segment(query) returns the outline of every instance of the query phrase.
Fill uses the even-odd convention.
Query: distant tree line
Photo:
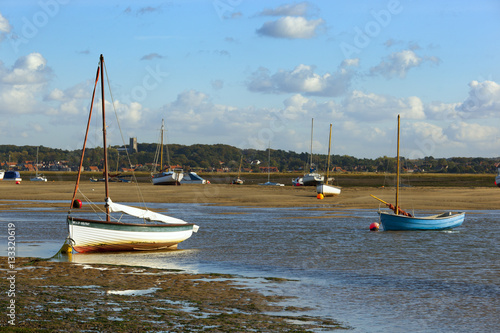
[[[310,166],[310,154],[276,149],[271,149],[269,161],[268,150],[244,149],[222,144],[207,145],[201,144],[188,145],[170,144],[163,151],[163,164],[178,165],[186,169],[210,171],[223,170],[237,172],[241,162],[241,167],[246,171],[259,171],[259,167],[277,167],[281,172],[292,171],[308,171]],[[407,172],[460,173],[491,173],[496,172],[500,158],[469,158],[465,157],[439,158],[429,156],[421,159],[413,160],[402,157],[401,162],[402,168]],[[361,158],[345,155],[332,155],[330,166],[340,172],[396,172],[396,158],[384,156],[375,159]],[[138,143],[138,152],[126,154],[119,146],[113,146],[108,149],[108,158],[110,170],[130,167],[128,159],[133,166],[141,166],[143,171],[149,171],[157,153],[157,143]],[[67,150],[51,148],[40,146],[38,155],[39,163],[64,163],[73,168],[79,165],[81,150]],[[27,161],[36,161],[37,146],[0,145],[0,163],[11,162],[21,165]],[[102,152],[102,147],[87,149],[83,163],[84,167],[95,166],[102,168],[103,163]],[[313,159],[313,165],[320,171],[326,170],[327,162],[327,156],[323,154],[314,154]]]

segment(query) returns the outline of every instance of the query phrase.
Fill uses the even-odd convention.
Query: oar
[[[373,195],[369,195],[372,197],[378,200],[386,205],[387,205],[388,208],[394,211],[395,214],[396,212],[396,206],[395,208],[392,204],[388,203],[381,199]],[[411,214],[406,212],[402,210],[398,207],[398,212],[400,215],[404,215],[409,217],[413,217],[412,216]]]

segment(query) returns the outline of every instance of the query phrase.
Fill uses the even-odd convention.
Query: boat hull
[[[69,231],[69,236],[73,249],[79,253],[96,252],[125,251],[140,251],[168,249],[175,249],[178,244],[191,236],[194,231],[195,225],[190,223],[186,224],[139,224],[110,222],[84,219],[68,216],[67,220]]]
[[[47,179],[45,177],[41,176],[37,176],[35,177],[30,179],[30,181],[46,182],[47,182]]]
[[[4,173],[3,180],[8,181],[14,181],[18,182],[22,181],[22,179],[19,172],[17,171],[7,171]]]
[[[170,171],[168,172],[164,172],[157,174],[153,175],[152,182],[153,180],[153,185],[180,185],[183,178],[183,173],[182,173]]]
[[[424,217],[410,217],[402,215],[396,215],[392,213],[383,212],[379,211],[380,219],[382,226],[385,231],[423,230],[442,230],[451,229],[460,226],[463,222],[465,218],[465,213],[454,213],[448,212],[443,214]]]
[[[329,196],[333,196],[340,195],[341,191],[342,190],[338,187],[324,184],[319,184],[321,185],[317,185],[316,190],[317,190],[317,194],[321,194],[326,197]]]
[[[321,175],[316,173],[312,173],[308,174],[305,174],[302,179],[302,182],[303,186],[316,186],[324,182],[324,176]]]

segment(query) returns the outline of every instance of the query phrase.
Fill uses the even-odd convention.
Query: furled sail
[[[119,212],[123,213],[143,219],[150,221],[156,221],[165,223],[180,224],[186,224],[188,223],[180,219],[175,218],[154,212],[121,204],[114,203],[110,198],[106,198],[106,203],[109,208],[109,212]],[[192,231],[197,232],[199,227],[195,224]]]

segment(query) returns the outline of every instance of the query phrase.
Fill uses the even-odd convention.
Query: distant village
[[[126,146],[117,146],[108,148],[109,172],[153,172],[161,170],[160,163],[166,168],[209,173],[224,173],[233,172],[252,173],[309,172],[311,167],[322,172],[326,171],[328,163],[327,156],[319,154],[312,156],[308,153],[297,153],[292,151],[244,149],[222,144],[208,145],[198,144],[187,146],[176,144],[168,144],[162,164],[158,158],[158,145],[151,143],[137,143],[136,138],[130,138],[130,144]],[[66,172],[77,171],[79,167],[81,151],[70,151],[45,147],[4,145],[0,145],[0,169],[29,172]],[[500,158],[463,157],[439,158],[429,156],[419,159],[411,159],[401,158],[402,171],[406,173],[496,173],[500,165]],[[345,173],[349,172],[362,173],[396,172],[396,158],[384,156],[374,159],[361,158],[345,155],[333,155],[330,159],[330,173]],[[103,171],[102,154],[102,147],[87,149],[82,171],[99,173]]]

